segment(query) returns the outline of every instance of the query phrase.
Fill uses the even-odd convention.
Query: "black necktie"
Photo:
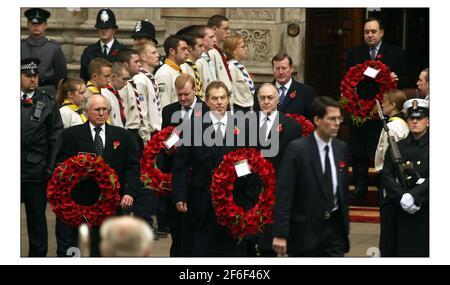
[[[188,120],[189,120],[190,116],[189,117],[189,112],[191,108],[188,106],[189,107],[184,107],[185,114],[184,114],[182,119],[184,123],[185,122]]]
[[[268,123],[270,120],[269,116],[270,116],[269,112],[263,120],[263,123],[260,129],[260,139],[265,142],[267,137],[267,133]]]
[[[103,46],[103,58],[106,58],[107,54],[107,46],[105,43]]]
[[[221,132],[221,127],[223,124],[222,122],[218,122],[216,123],[217,127],[217,128],[215,132],[215,140],[219,142],[223,142],[224,137],[222,131]]]
[[[95,136],[94,140],[95,144],[96,153],[98,156],[102,156],[103,152],[103,142],[99,132],[103,130],[99,127],[95,127],[97,128],[94,128],[95,132]]]
[[[329,154],[329,147],[327,144],[324,149],[325,149],[325,167],[324,180],[325,190],[327,197],[327,198],[331,203],[331,209],[335,208],[334,207],[334,195],[332,178],[331,167],[330,159]]]

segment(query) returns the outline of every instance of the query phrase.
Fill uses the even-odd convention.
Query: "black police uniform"
[[[81,56],[80,77],[87,82],[89,79],[89,73],[88,69],[90,61],[96,58],[104,58],[111,62],[116,62],[120,50],[127,49],[127,47],[119,42],[114,38],[113,44],[106,57],[103,54],[102,44],[100,40],[93,44],[92,44],[85,48]],[[98,13],[95,27],[99,29],[113,28],[117,29],[118,27],[116,24],[115,16],[111,9],[101,9]]]
[[[39,66],[39,86],[51,93],[55,92],[55,87],[60,80],[67,77],[67,67],[66,60],[60,45],[57,41],[48,38],[44,36],[39,38],[29,36],[25,39],[21,39],[21,59],[33,57],[39,58],[41,62]],[[40,8],[32,8],[25,11],[25,15],[32,24],[45,23],[50,16],[50,12]]]
[[[54,163],[60,142],[60,138],[63,128],[62,120],[53,96],[42,90],[36,89],[32,98],[32,105],[28,104],[22,103],[21,108],[21,201],[25,204],[29,242],[29,256],[46,256],[48,247],[47,240],[47,228],[45,212],[47,202],[46,193],[46,183],[54,166]]]

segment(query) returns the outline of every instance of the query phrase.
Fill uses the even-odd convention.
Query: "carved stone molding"
[[[277,17],[276,9],[254,9],[234,8],[229,8],[228,11],[229,18],[235,20],[255,20],[274,21],[278,18]]]
[[[263,61],[270,60],[271,56],[271,35],[270,30],[256,29],[240,29],[235,31],[238,35],[242,36],[247,44],[249,52],[249,56],[248,61]]]

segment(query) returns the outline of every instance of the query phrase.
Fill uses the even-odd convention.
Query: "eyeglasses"
[[[276,97],[272,95],[267,95],[269,96],[262,96],[258,97],[258,100],[262,102],[266,100],[267,100],[271,101],[275,99]]]
[[[332,122],[339,121],[337,122],[342,123],[344,119],[342,116],[337,117],[337,116],[335,117],[325,117],[324,119]]]

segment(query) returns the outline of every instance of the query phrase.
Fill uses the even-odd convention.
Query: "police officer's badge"
[[[141,22],[140,21],[136,23],[135,28],[135,32],[139,32],[142,28]]]
[[[101,15],[100,18],[104,23],[108,22],[109,20],[109,16],[106,10],[103,10]]]

